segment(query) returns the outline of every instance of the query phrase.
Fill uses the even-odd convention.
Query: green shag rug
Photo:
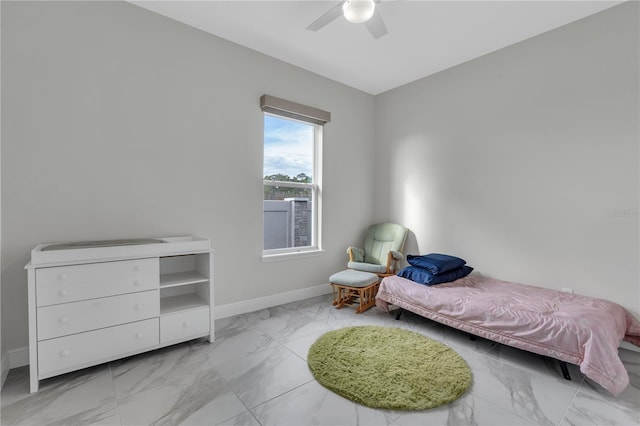
[[[326,388],[344,397],[368,407],[398,410],[422,410],[437,407],[454,401],[466,391],[472,382],[472,375],[464,359],[447,346],[417,333],[401,329],[375,326],[357,326],[331,331],[321,336],[310,348],[308,354],[308,365],[316,380]]]

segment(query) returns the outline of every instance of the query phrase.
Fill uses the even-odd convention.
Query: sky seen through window
[[[301,173],[311,176],[313,175],[313,160],[314,126],[312,125],[265,114],[264,119],[264,165],[263,176],[268,176],[276,174],[282,174],[294,177]]]

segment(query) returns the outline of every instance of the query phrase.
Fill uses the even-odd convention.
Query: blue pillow
[[[406,257],[409,264],[413,266],[417,266],[428,270],[435,275],[460,268],[467,263],[466,261],[457,257],[444,254],[433,253],[426,255],[419,256],[409,255]]]
[[[434,285],[454,281],[470,274],[473,270],[473,268],[469,266],[465,265],[459,268],[436,275],[425,269],[415,266],[409,266],[401,270],[397,275],[421,284]]]

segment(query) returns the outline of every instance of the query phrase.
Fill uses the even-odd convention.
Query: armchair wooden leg
[[[356,309],[356,313],[361,313],[375,305],[375,299],[379,286],[379,281],[366,287],[350,287],[332,283],[334,299],[332,303],[338,310],[346,306],[358,302],[358,308]]]

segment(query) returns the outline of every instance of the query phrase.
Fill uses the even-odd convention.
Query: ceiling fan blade
[[[377,39],[387,34],[388,32],[387,28],[377,8],[376,8],[373,15],[369,20],[364,23],[367,28],[373,37]]]
[[[345,1],[342,1],[326,12],[308,26],[306,29],[312,31],[316,31],[320,29],[328,24],[343,14],[342,6]]]

